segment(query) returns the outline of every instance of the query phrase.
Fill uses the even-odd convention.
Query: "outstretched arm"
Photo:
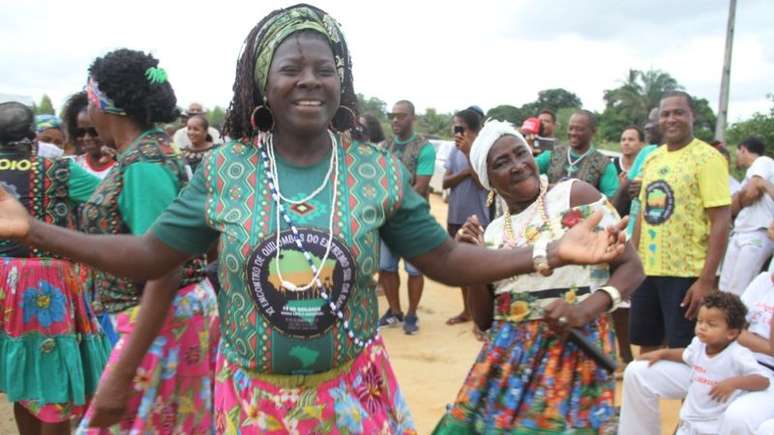
[[[519,274],[530,273],[534,271],[531,247],[493,250],[456,242],[449,239],[436,248],[422,255],[410,258],[410,262],[432,279],[451,286],[465,286],[492,282]],[[593,264],[611,262],[625,251],[625,230],[627,219],[622,219],[616,226],[604,231],[595,231],[595,227],[602,219],[602,212],[597,212],[567,232],[559,241],[548,244],[547,254],[550,267],[557,268],[567,264]]]
[[[190,255],[171,248],[162,242],[151,231],[142,236],[120,235],[90,235],[44,223],[30,218],[29,230],[22,240],[27,245],[58,254],[78,262],[84,263],[105,272],[139,281],[157,278],[183,263]]]

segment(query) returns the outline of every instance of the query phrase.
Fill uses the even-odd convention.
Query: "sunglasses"
[[[75,133],[76,137],[80,138],[86,136],[84,135],[88,134],[93,137],[97,137],[99,135],[94,127],[90,127],[88,128],[76,128]]]
[[[407,117],[409,115],[406,113],[388,113],[387,116],[390,120],[396,119],[400,121],[401,121]]]

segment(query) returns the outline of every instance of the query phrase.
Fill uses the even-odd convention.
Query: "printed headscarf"
[[[35,115],[35,124],[36,132],[39,133],[45,130],[53,128],[59,129],[61,125],[61,121],[59,117],[49,114]]]
[[[265,96],[268,79],[268,74],[276,48],[291,34],[304,30],[310,30],[320,33],[328,40],[335,57],[336,67],[340,82],[344,82],[344,59],[334,53],[343,51],[337,49],[337,45],[343,44],[344,38],[339,25],[331,16],[314,10],[304,5],[300,5],[285,10],[272,17],[265,25],[267,29],[263,38],[257,40],[255,49],[256,59],[254,73],[254,78],[261,91]]]
[[[488,120],[481,130],[473,143],[469,154],[471,166],[474,171],[477,175],[481,184],[485,189],[490,190],[491,188],[488,177],[487,162],[487,157],[490,150],[494,144],[500,137],[508,135],[516,137],[518,141],[526,146],[526,142],[522,135],[510,123],[496,120]]]

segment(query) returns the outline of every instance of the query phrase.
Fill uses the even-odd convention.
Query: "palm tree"
[[[640,125],[644,124],[650,109],[657,106],[662,96],[665,92],[682,88],[672,76],[660,70],[639,71],[634,69],[630,69],[626,78],[618,88],[604,91],[604,98],[608,108],[614,110],[630,123]]]

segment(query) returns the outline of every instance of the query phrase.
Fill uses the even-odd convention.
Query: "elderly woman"
[[[249,33],[239,61],[233,97],[226,122],[226,133],[235,140],[210,152],[189,184],[145,236],[89,236],[48,226],[30,219],[19,205],[0,190],[0,235],[61,252],[103,270],[140,280],[162,276],[191,256],[204,253],[218,237],[221,329],[214,393],[216,431],[232,433],[415,433],[413,422],[391,368],[383,342],[377,334],[378,305],[372,279],[378,263],[379,236],[400,255],[408,259],[430,277],[455,286],[496,280],[533,271],[536,264],[592,263],[614,259],[624,252],[623,236],[618,227],[598,233],[593,230],[601,215],[583,222],[534,260],[532,249],[488,250],[452,241],[430,215],[428,204],[412,189],[400,160],[372,145],[352,142],[347,131],[355,124],[357,104],[347,44],[335,20],[321,10],[304,4],[272,12]]]
[[[641,264],[628,242],[625,253],[611,263],[591,266],[538,267],[537,272],[495,281],[489,286],[472,287],[470,291],[474,319],[481,328],[489,331],[489,338],[472,368],[452,408],[435,430],[436,434],[515,432],[597,433],[613,414],[614,379],[572,343],[563,339],[563,328],[577,328],[606,354],[614,356],[614,334],[608,314],[637,287],[644,277]],[[603,224],[611,224],[619,219],[615,210],[599,192],[587,183],[573,179],[549,186],[545,177],[539,176],[538,168],[526,140],[508,123],[491,121],[485,125],[473,145],[470,154],[471,165],[485,188],[494,190],[504,202],[504,215],[494,220],[484,231],[475,218],[469,219],[458,234],[458,240],[482,246],[511,249],[529,247],[542,253],[547,243],[556,240],[585,217],[599,209],[604,213]]]

